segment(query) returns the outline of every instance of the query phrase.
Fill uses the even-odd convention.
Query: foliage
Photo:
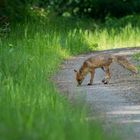
[[[36,0],[11,0],[13,1],[9,0],[2,0],[2,2],[0,4],[1,9],[0,12],[0,17],[5,16],[9,18],[9,20],[13,20],[22,21],[26,19],[27,19],[30,14],[30,9],[32,5],[38,1]]]
[[[105,17],[118,17],[116,18],[122,17],[127,15],[138,14],[140,13],[140,1],[138,0],[11,0],[1,0],[0,5],[0,17],[2,16],[6,16],[12,21],[21,21],[30,19],[30,17],[34,11],[30,10],[33,9],[38,9],[39,14],[42,7],[47,13],[58,15],[68,16],[89,17],[97,19],[105,19]]]
[[[40,6],[46,7],[50,9],[53,9],[56,13],[60,15],[68,13],[71,15],[82,16],[86,16],[94,18],[102,18],[100,19],[107,17],[105,16],[121,17],[127,15],[136,13],[140,13],[140,1],[138,0],[41,0],[40,2]]]

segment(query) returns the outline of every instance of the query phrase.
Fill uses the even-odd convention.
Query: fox
[[[121,55],[103,54],[98,54],[96,55],[91,57],[85,60],[79,70],[74,69],[74,71],[76,75],[76,80],[78,85],[77,86],[81,85],[85,78],[88,73],[90,73],[91,76],[90,79],[89,83],[86,85],[93,85],[93,81],[95,73],[95,69],[97,68],[101,68],[105,73],[105,76],[103,80],[101,81],[105,84],[109,84],[110,78],[111,80],[110,65],[114,62],[116,62],[123,67],[131,72],[135,75],[138,74],[138,70],[134,64],[133,64],[128,60],[126,56]]]

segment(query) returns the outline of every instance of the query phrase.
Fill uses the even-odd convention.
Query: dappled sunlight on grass
[[[116,28],[109,30],[106,28],[100,29],[102,30],[97,30],[93,32],[89,31],[90,32],[85,32],[84,37],[87,43],[90,47],[91,48],[99,50],[113,49],[116,48],[131,47],[135,47],[140,46],[139,35],[140,37],[140,29],[138,28],[134,28],[130,25],[128,25],[120,30]]]

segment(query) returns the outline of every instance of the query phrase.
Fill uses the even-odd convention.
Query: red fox
[[[96,67],[97,68],[101,68],[105,73],[105,78],[101,81],[105,84],[108,84],[111,78],[110,70],[110,66],[113,61],[117,62],[119,64],[130,71],[135,74],[139,73],[138,72],[137,68],[130,62],[129,62],[125,56],[117,55],[105,54],[101,54],[103,55],[96,55],[92,57],[89,58],[83,62],[83,64],[79,70],[80,71],[74,70],[76,74],[76,78],[78,85],[81,85],[83,81],[84,80],[86,75],[89,73],[91,74],[90,83],[89,81],[88,85],[92,85],[93,83],[93,81]]]

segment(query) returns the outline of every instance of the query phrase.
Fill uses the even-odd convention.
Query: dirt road
[[[129,60],[130,59],[135,65],[140,64],[140,62],[133,61],[131,56],[135,53],[140,51],[140,47],[138,48],[119,49],[90,53],[92,54],[80,55],[78,56],[66,61],[62,64],[62,68],[59,72],[56,77],[57,81],[57,85],[62,92],[72,101],[76,103],[81,103],[89,108],[89,112],[87,118],[88,121],[99,118],[103,121],[103,124],[105,131],[110,133],[110,135],[117,134],[122,136],[124,140],[140,140],[140,76],[133,77],[130,72],[122,67],[115,63],[112,64],[111,67],[112,78],[109,85],[104,85],[101,81],[104,77],[104,73],[101,69],[97,69],[95,74],[94,83],[92,86],[87,86],[88,81],[90,76],[87,76],[85,80],[82,85],[83,86],[78,87],[76,86],[75,75],[73,70],[78,69],[81,65],[83,61],[89,57],[98,53],[106,53],[127,55]]]

